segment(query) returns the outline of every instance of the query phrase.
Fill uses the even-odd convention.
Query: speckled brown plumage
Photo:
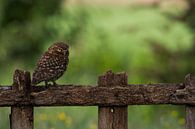
[[[55,85],[55,81],[60,77],[61,77],[66,70],[68,64],[69,58],[68,60],[69,53],[68,48],[69,50],[69,46],[66,43],[62,42],[57,42],[48,48],[48,51],[45,52],[38,61],[35,69],[33,73],[32,84],[33,85],[35,85],[43,81],[45,81],[45,82],[47,86],[47,82],[52,81]]]

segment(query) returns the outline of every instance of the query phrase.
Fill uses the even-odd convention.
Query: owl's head
[[[48,48],[48,52],[52,54],[57,54],[66,55],[70,54],[68,52],[69,47],[66,43],[62,42],[57,42],[55,43],[51,46]]]

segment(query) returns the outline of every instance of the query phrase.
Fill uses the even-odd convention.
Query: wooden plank
[[[187,105],[186,108],[186,126],[185,124],[186,128],[187,129],[195,129],[195,106],[193,106]]]
[[[33,129],[33,107],[29,106],[12,106],[11,109],[11,116],[10,114],[11,119],[10,123],[11,127],[11,129]],[[30,77],[30,73],[25,71],[16,70],[14,76],[14,80],[13,89],[16,92],[20,93],[20,98],[22,98],[26,100],[27,102],[30,98],[31,87],[30,82],[31,84]]]
[[[25,107],[11,107],[11,129],[33,129],[33,111],[31,107],[23,106]]]
[[[133,85],[127,85],[121,86],[117,85],[113,85],[110,87],[83,86],[81,85],[77,86],[73,85],[69,85],[53,86],[48,88],[40,86],[33,87],[30,95],[30,99],[25,99],[27,98],[21,97],[22,93],[16,91],[6,87],[0,89],[0,106],[15,106],[13,105],[22,106],[26,105],[41,106],[95,106],[97,105],[108,106],[137,105],[160,104],[190,104],[195,105],[195,94],[193,94],[193,89],[185,90],[185,85],[181,83],[182,84],[163,84]]]
[[[195,129],[195,106],[191,105],[186,105],[186,129]],[[185,80],[186,88],[188,89],[194,87],[195,87],[195,80],[194,76],[193,78],[190,74],[186,76]]]
[[[125,105],[120,107],[110,106],[109,107],[103,106],[99,106],[98,109],[98,125],[99,129],[127,129],[127,113],[128,115],[127,109],[127,105]],[[109,87],[113,85],[121,85],[119,86],[127,85],[127,76],[125,73],[115,74],[110,71],[109,71],[104,75],[99,77],[98,84],[101,87],[105,87],[109,86]]]

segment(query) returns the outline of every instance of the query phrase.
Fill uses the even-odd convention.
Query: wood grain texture
[[[33,129],[33,107],[29,106],[12,106],[11,109],[10,121],[11,129]],[[28,100],[30,99],[30,94],[31,90],[30,83],[30,73],[28,72],[17,70],[16,69],[14,76],[13,90],[16,92],[20,93],[20,97],[25,99]]]
[[[195,106],[191,105],[186,105],[186,129],[195,129]],[[185,86],[185,91],[189,91],[187,90],[195,87],[195,80],[194,76],[193,78],[190,74],[185,77],[185,82],[186,88]]]
[[[117,106],[119,107],[111,106],[108,107],[104,106],[99,106],[98,109],[98,125],[99,129],[127,129],[127,118],[128,114],[127,109],[127,105],[123,105],[125,106]],[[101,87],[112,87],[113,85],[117,85],[122,86],[127,85],[127,76],[125,73],[121,73],[117,74],[112,73],[112,71],[108,71],[105,75],[99,77],[98,84]]]
[[[186,129],[195,129],[195,106],[187,105],[186,108],[186,126],[185,124]]]
[[[43,86],[32,87],[32,90],[30,94],[30,98],[24,97],[24,94],[13,89],[6,87],[0,87],[0,106],[11,106],[15,105],[20,106],[28,105],[39,106],[97,106],[95,105],[110,106],[137,105],[160,104],[190,104],[195,105],[195,92],[195,88],[185,88],[185,86],[182,82],[181,84],[163,84],[133,85],[113,85],[109,87],[103,87],[79,85],[78,86],[72,85],[64,85],[52,87],[47,88]]]
[[[11,107],[11,129],[33,129],[33,112],[32,108],[27,106],[22,106],[24,107]]]

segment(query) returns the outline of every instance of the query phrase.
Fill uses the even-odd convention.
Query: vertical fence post
[[[11,129],[33,129],[33,107],[29,106],[12,106],[11,108],[10,123],[11,121],[10,125]],[[13,88],[11,88],[17,92],[19,92],[23,95],[21,97],[25,100],[26,100],[27,102],[30,97],[31,87],[30,83],[31,83],[30,77],[30,73],[25,71],[17,70],[16,70],[14,74],[13,84]]]
[[[186,127],[184,128],[189,129],[195,129],[195,106],[191,105],[186,105]],[[186,87],[190,87],[195,86],[195,77],[191,77],[190,73],[189,76],[188,74],[185,78],[185,83]]]
[[[126,129],[128,128],[127,123],[127,118],[128,114],[127,107],[129,106],[123,106],[119,107],[111,106],[106,107],[104,106],[99,106],[98,109],[98,128],[101,129]],[[127,85],[127,75],[126,73],[122,73],[116,74],[112,73],[112,71],[108,71],[105,75],[99,77],[98,84],[98,86],[104,87],[107,86],[119,85],[120,86]]]

